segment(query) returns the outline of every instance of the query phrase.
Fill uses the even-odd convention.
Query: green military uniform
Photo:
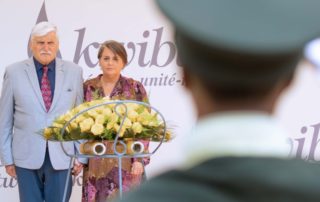
[[[248,97],[252,102],[256,101],[254,95],[264,92],[271,92],[265,89],[275,89],[274,84],[290,80],[302,55],[304,45],[310,40],[320,36],[320,1],[316,0],[184,0],[157,0],[159,7],[172,23],[175,29],[175,39],[180,61],[185,71],[196,85],[189,88],[194,94],[199,87],[204,92],[214,92],[210,87],[222,90],[222,97],[233,103],[246,101],[243,94],[234,95],[239,92],[244,92],[253,97]],[[311,164],[302,160],[288,158],[289,153],[281,137],[268,140],[269,135],[278,136],[277,132],[264,134],[260,133],[269,130],[266,116],[270,116],[269,111],[252,107],[251,110],[262,111],[261,122],[266,127],[262,129],[251,121],[259,118],[247,111],[228,112],[232,109],[225,109],[227,118],[216,112],[210,114],[210,109],[204,113],[211,120],[198,131],[188,142],[199,146],[190,148],[189,152],[186,156],[191,163],[187,168],[167,172],[147,182],[134,192],[127,194],[122,201],[134,202],[207,201],[227,202],[236,201],[295,202],[320,201],[320,167],[316,164]],[[208,96],[213,108],[219,99]],[[207,121],[202,118],[198,124],[202,125]],[[265,137],[267,142],[259,141],[259,137]],[[257,117],[252,119],[241,119],[244,117]],[[224,136],[225,140],[218,144],[217,143]],[[228,126],[220,127],[225,123],[231,123]],[[203,141],[195,140],[196,136]],[[197,157],[202,159],[197,163]],[[253,135],[247,136],[248,131]],[[221,147],[215,150],[210,148]],[[271,129],[275,124],[270,124]]]
[[[123,201],[138,202],[200,202],[204,201],[221,202],[237,202],[241,201],[252,202],[318,202],[320,198],[320,194],[319,190],[320,184],[319,178],[320,174],[320,166],[317,164],[307,164],[301,160],[282,160],[275,158],[216,158],[205,162],[188,170],[182,171],[175,170],[168,172],[153,179],[143,185],[140,189],[133,193],[128,194]]]

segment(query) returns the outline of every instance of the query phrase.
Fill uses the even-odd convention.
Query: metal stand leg
[[[75,119],[82,114],[92,109],[105,105],[114,104],[113,109],[117,114],[118,117],[122,119],[122,120],[116,135],[113,146],[114,154],[106,154],[98,157],[105,158],[117,158],[118,160],[119,192],[119,196],[122,200],[123,192],[122,167],[122,158],[124,157],[126,158],[149,157],[157,151],[161,145],[165,138],[166,131],[166,127],[165,120],[162,114],[158,110],[146,103],[142,102],[129,100],[124,101],[107,101],[103,103],[92,106],[86,109],[81,111],[75,115],[66,123],[64,125],[60,132],[65,136],[65,131],[68,125]],[[142,154],[127,155],[127,146],[125,142],[120,137],[120,132],[123,127],[125,120],[128,116],[128,111],[126,103],[133,103],[145,106],[149,110],[153,110],[160,116],[163,121],[163,134],[162,139],[158,142],[160,142],[156,148],[151,153],[149,152],[142,155]],[[70,163],[67,175],[68,175],[65,183],[63,199],[62,202],[67,202],[66,200],[68,189],[68,185],[70,181],[69,176],[71,176],[71,171],[75,158],[80,156],[83,157],[87,157],[89,158],[97,155],[81,155],[77,149],[75,154],[68,154],[64,147],[63,142],[65,141],[60,141],[61,146],[65,154],[70,157]],[[120,106],[125,107],[125,113],[119,113],[116,109]],[[123,145],[123,151],[117,151],[117,144]],[[101,140],[105,140],[102,137]],[[145,176],[145,170],[144,173]]]
[[[64,189],[64,193],[62,202],[66,202],[66,197],[68,189],[69,179],[70,179],[69,177],[71,174],[72,165],[73,165],[75,158],[73,157],[71,157],[69,167],[66,181]]]
[[[118,168],[119,176],[118,174],[119,178],[119,196],[121,200],[122,198],[123,191],[122,188],[123,188],[122,183],[122,157],[120,156],[118,156]]]

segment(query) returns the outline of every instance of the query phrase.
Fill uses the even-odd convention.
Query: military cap
[[[226,83],[241,84],[246,83],[250,85],[268,83],[273,82],[283,75],[293,71],[301,55],[304,45],[309,41],[320,35],[320,1],[315,0],[199,0],[157,0],[159,7],[174,25],[176,33],[176,45],[177,45],[181,62],[186,68],[207,78],[222,83]]]

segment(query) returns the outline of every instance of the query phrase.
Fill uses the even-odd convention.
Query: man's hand
[[[83,166],[82,162],[81,164],[77,159],[75,159],[74,164],[72,171],[72,174],[75,176],[79,175],[79,174],[82,170]]]
[[[17,176],[16,175],[15,165],[7,165],[5,166],[6,172],[7,174],[12,177],[16,179]]]

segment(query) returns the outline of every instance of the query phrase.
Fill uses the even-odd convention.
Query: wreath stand
[[[89,158],[93,157],[106,158],[115,158],[118,160],[119,192],[119,196],[121,200],[123,194],[122,181],[122,158],[140,158],[149,157],[155,153],[159,148],[162,144],[165,138],[166,130],[166,123],[164,117],[157,109],[146,103],[137,101],[127,100],[123,100],[119,101],[108,101],[88,108],[78,113],[67,122],[62,129],[61,132],[62,136],[64,134],[68,125],[75,119],[82,114],[92,109],[100,107],[104,105],[109,105],[114,104],[114,110],[119,117],[122,118],[122,123],[121,121],[120,126],[113,144],[113,148],[114,154],[92,155],[85,154],[81,154],[79,150],[76,147],[74,155],[67,152],[64,146],[63,141],[60,142],[62,148],[65,154],[70,157],[70,162],[68,170],[68,176],[65,183],[64,193],[62,202],[66,202],[66,198],[68,186],[70,178],[69,177],[71,174],[71,170],[73,166],[74,162],[76,158]],[[119,138],[120,131],[123,126],[125,118],[127,118],[128,112],[127,108],[126,103],[133,103],[143,105],[151,110],[155,111],[160,117],[163,122],[164,127],[163,128],[163,134],[162,138],[157,146],[152,151],[140,153],[127,154],[127,145],[124,141]],[[120,106],[124,106],[126,112],[122,115],[116,111],[119,106]],[[117,145],[122,145],[123,149],[121,152],[116,149]],[[133,138],[133,141],[139,141],[139,139]]]

